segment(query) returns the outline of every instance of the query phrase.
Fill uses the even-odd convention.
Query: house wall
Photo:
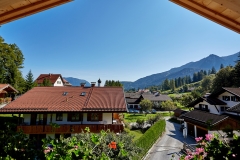
[[[53,86],[64,86],[62,81],[60,77],[61,76],[59,76],[55,83],[54,82]],[[58,84],[58,82],[59,81],[62,83]]]
[[[56,123],[61,125],[62,124],[112,124],[112,113],[103,113],[102,120],[103,121],[87,121],[87,113],[83,113],[83,121],[74,122],[68,121],[67,120],[67,113],[63,113],[63,120],[61,121],[56,121],[56,114],[52,114],[52,123]],[[30,124],[31,118],[31,114],[23,114],[24,122],[28,124],[29,126]],[[47,117],[47,125],[49,125],[51,121],[51,114],[48,114]]]
[[[97,122],[95,121],[94,121],[90,122],[92,121],[87,121],[87,113],[84,113],[83,116],[83,124],[112,124],[112,113],[103,113],[102,119],[103,117],[102,121]]]
[[[226,103],[227,103],[227,106],[230,107],[234,106],[239,103],[240,103],[240,102],[237,102],[231,101],[231,97],[229,101],[222,100],[224,99],[221,97],[226,96],[236,96],[228,92],[223,92],[225,93],[220,94],[217,98]]]
[[[201,102],[195,105],[194,108],[199,108],[199,104],[208,105],[209,112],[215,114],[220,114],[220,106],[216,105],[216,107],[213,105],[210,105],[208,102],[204,101],[202,102]],[[219,113],[216,108],[217,107],[219,111]]]

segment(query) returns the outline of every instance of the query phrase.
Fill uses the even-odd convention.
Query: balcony
[[[24,130],[22,131],[26,134],[55,134],[74,133],[81,133],[87,127],[91,128],[90,129],[90,132],[97,133],[98,133],[102,130],[106,130],[105,131],[109,129],[110,131],[115,133],[119,133],[123,132],[123,125],[121,124],[105,124],[107,125],[102,124],[94,125],[83,124],[81,125],[60,125],[60,127],[58,128],[54,128],[50,125],[31,125],[21,126],[17,126],[17,131]]]

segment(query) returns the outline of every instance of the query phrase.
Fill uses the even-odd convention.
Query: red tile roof
[[[9,84],[0,84],[0,92],[4,90],[6,90],[8,92],[17,92],[18,94],[18,91],[13,87]]]
[[[81,111],[86,112],[90,111],[121,112],[126,112],[126,104],[124,95],[122,87],[94,87],[90,88],[80,87],[35,87],[20,97],[4,107],[0,109],[0,112],[18,113],[19,112],[62,112]],[[86,93],[86,96],[81,96],[82,91]],[[67,92],[67,94],[63,95],[64,92]]]
[[[61,75],[62,74],[52,74],[48,73],[50,74],[41,74],[36,80],[37,83],[39,84],[43,83],[43,81],[45,78],[50,80],[51,83],[54,84],[60,76],[63,82],[63,79]]]

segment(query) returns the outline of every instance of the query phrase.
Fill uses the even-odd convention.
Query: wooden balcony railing
[[[26,134],[54,134],[73,133],[80,133],[83,131],[85,131],[85,128],[88,127],[90,128],[90,132],[97,133],[98,133],[102,130],[106,130],[105,131],[109,129],[110,131],[115,133],[119,133],[123,132],[123,125],[121,124],[109,124],[105,125],[103,124],[93,125],[84,124],[80,125],[60,125],[60,127],[59,128],[55,128],[49,125],[31,125],[21,126],[17,126],[17,131],[23,130],[22,131]]]

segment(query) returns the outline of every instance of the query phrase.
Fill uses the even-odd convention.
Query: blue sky
[[[31,68],[35,78],[42,73],[59,73],[66,77],[72,77],[84,79],[90,82],[97,81],[100,77],[104,83],[106,79],[125,81],[134,81],[138,79],[149,75],[166,71],[174,67],[178,67],[192,61],[196,61],[208,56],[210,54],[215,54],[221,56],[231,55],[240,51],[240,35],[228,29],[183,8],[167,0],[76,0],[67,4],[2,25],[0,29],[0,35],[4,38],[6,43],[16,43],[22,51],[25,57],[24,66],[22,73],[24,77]]]

